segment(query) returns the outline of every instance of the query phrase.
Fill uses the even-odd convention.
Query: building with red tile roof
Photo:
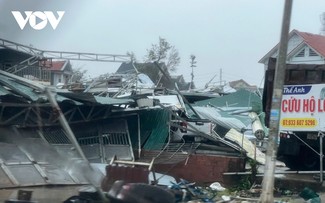
[[[288,49],[287,54],[287,64],[325,64],[325,35],[314,34],[306,32],[302,32],[294,29],[289,34]],[[270,58],[276,58],[278,54],[279,44],[275,45],[270,51],[259,60],[259,63],[262,63],[267,67],[269,57]]]
[[[71,77],[73,72],[72,69],[71,65],[69,60],[53,61],[55,60],[48,60],[46,61],[41,61],[41,66],[42,66],[49,69],[50,70],[51,76],[50,83],[55,86],[60,83],[64,84],[66,85]]]

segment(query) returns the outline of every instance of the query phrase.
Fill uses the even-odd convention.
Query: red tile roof
[[[48,66],[50,70],[55,71],[59,71],[63,70],[63,68],[65,64],[68,61],[51,61],[53,62],[49,61],[43,61],[41,62],[44,67],[44,64],[47,68]]]
[[[321,35],[313,34],[305,32],[301,32],[295,29],[289,33],[289,38],[290,38],[295,34],[296,34],[301,37],[304,43],[305,43],[312,48],[318,53],[322,56],[325,57],[325,36]],[[265,63],[268,59],[270,57],[277,51],[279,47],[279,43],[275,46],[265,55],[257,62],[261,63]]]
[[[316,51],[323,56],[325,56],[325,36],[321,35],[313,34],[305,32],[301,32],[297,30],[293,30],[293,32],[297,32],[296,33],[303,38],[304,42]]]

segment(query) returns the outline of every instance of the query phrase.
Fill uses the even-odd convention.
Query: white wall
[[[53,81],[53,85],[56,86],[59,82],[63,83],[64,82],[63,77],[63,75],[61,74],[53,73],[51,74],[54,74]]]

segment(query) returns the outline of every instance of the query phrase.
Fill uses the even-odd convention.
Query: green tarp
[[[169,128],[168,124],[170,117],[170,113],[168,110],[155,108],[156,109],[147,109],[136,111],[140,117],[141,147],[146,150],[160,150],[164,145],[168,136]],[[134,148],[138,148],[138,116],[130,116],[127,118],[128,126],[131,138],[132,144]]]

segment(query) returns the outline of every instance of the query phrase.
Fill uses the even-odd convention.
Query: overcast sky
[[[175,74],[183,74],[186,80],[190,82],[190,55],[194,54],[197,59],[197,66],[194,70],[194,81],[198,87],[203,86],[216,74],[215,82],[219,81],[221,68],[222,70],[222,79],[228,82],[234,80],[243,79],[253,85],[260,86],[264,76],[263,65],[258,62],[270,49],[278,43],[280,35],[284,3],[284,0],[113,0],[0,0],[0,38],[28,45],[41,49],[57,51],[73,51],[112,54],[124,54],[128,51],[133,51],[140,62],[151,45],[158,42],[159,37],[164,38],[178,50],[181,58],[181,62]],[[290,30],[295,29],[300,31],[318,34],[321,26],[320,17],[321,13],[325,12],[325,0],[294,0],[292,13]],[[24,30],[20,29],[11,12],[11,11],[66,11],[56,30],[49,25],[42,30],[34,30],[27,24]],[[95,76],[105,73],[114,73],[120,63],[104,63],[72,62],[77,66],[88,70],[88,75]]]

